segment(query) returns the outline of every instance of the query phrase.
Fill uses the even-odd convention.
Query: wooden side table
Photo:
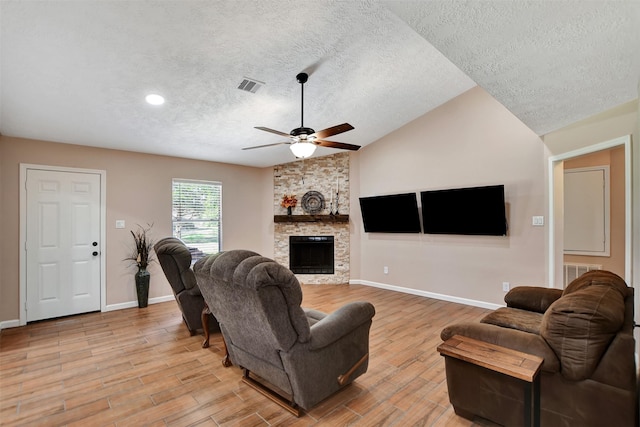
[[[524,384],[524,425],[540,427],[540,381],[539,372],[544,358],[467,337],[455,335],[438,346],[437,350],[443,357],[451,357],[521,380]]]

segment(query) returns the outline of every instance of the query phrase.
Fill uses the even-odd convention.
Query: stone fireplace
[[[291,237],[329,237],[333,239],[333,273],[323,266],[321,271],[314,263],[318,263],[324,255],[319,252],[307,252],[306,270],[293,271],[301,283],[312,284],[344,284],[349,282],[349,207],[349,152],[328,156],[296,161],[274,167],[274,259],[285,266],[290,267]],[[304,194],[309,191],[318,191],[324,196],[325,208],[313,215],[306,213],[300,204]],[[298,204],[293,210],[291,218],[286,216],[286,209],[279,205],[284,194],[297,196]],[[340,216],[330,216],[330,205],[333,201],[334,211],[337,198]],[[320,247],[307,250],[314,251],[326,250],[323,241],[314,241],[320,243]],[[293,259],[294,263],[299,260]]]

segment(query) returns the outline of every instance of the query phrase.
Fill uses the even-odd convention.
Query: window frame
[[[193,244],[188,243],[175,235],[176,224],[182,223],[205,222],[217,222],[218,245],[217,252],[213,253],[218,253],[223,251],[223,229],[222,225],[223,219],[222,211],[223,195],[223,187],[222,182],[218,181],[203,180],[179,178],[172,178],[172,189],[171,218],[172,236],[178,238],[184,242],[187,247],[194,247]],[[174,219],[173,211],[174,207],[174,195],[175,185],[180,183],[191,184],[209,185],[213,187],[219,187],[219,211],[216,219],[180,221]],[[197,259],[192,260],[196,261]]]

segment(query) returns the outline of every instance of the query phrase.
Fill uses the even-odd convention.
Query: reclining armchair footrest
[[[244,374],[242,380],[247,385],[260,393],[275,403],[295,416],[300,417],[302,413],[301,409],[293,402],[288,400],[279,394],[253,378],[250,377],[250,370],[244,369]]]

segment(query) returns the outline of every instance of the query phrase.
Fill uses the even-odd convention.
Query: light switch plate
[[[115,225],[116,229],[124,229],[125,227],[125,220],[116,220]]]
[[[544,216],[533,216],[532,219],[532,225],[535,226],[544,226]]]

